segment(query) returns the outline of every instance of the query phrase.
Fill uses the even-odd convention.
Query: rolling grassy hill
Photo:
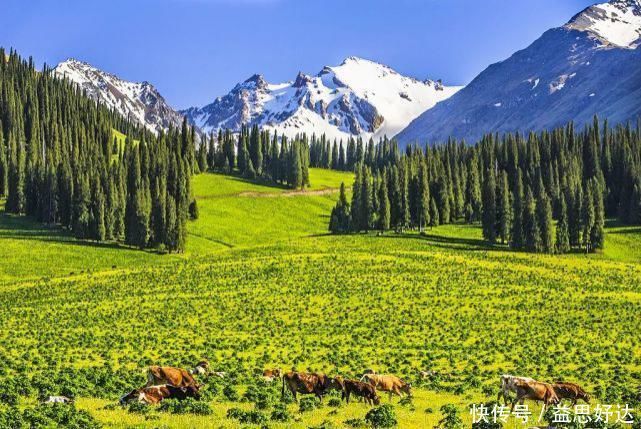
[[[641,368],[641,254],[639,229],[608,225],[604,254],[551,256],[516,253],[500,247],[489,247],[482,241],[480,227],[464,225],[441,226],[424,234],[327,236],[328,213],[335,202],[340,181],[351,183],[351,174],[312,169],[312,187],[303,193],[216,174],[198,175],[193,181],[201,218],[189,224],[188,251],[182,255],[166,255],[77,241],[62,232],[47,230],[27,220],[0,216],[0,373],[57,376],[71,373],[69,384],[78,397],[77,408],[86,409],[108,427],[246,427],[237,420],[225,418],[228,408],[256,409],[268,419],[280,396],[277,386],[257,386],[256,374],[266,367],[292,368],[355,376],[368,367],[401,375],[417,385],[412,403],[393,404],[401,428],[434,427],[442,417],[440,406],[453,403],[469,427],[468,404],[496,398],[498,373],[515,372],[547,380],[565,378],[583,383],[606,400],[618,402],[623,388],[637,386]],[[120,393],[144,383],[143,368],[151,364],[191,365],[205,356],[216,371],[228,371],[232,390],[241,395],[258,388],[267,401],[229,399],[223,381],[208,379],[206,397],[214,415],[201,416],[154,411],[140,414],[112,406]],[[300,413],[297,404],[286,405],[292,419],[286,423],[270,421],[269,427],[350,427],[346,421],[363,418],[369,409],[363,403],[330,407],[327,402],[320,408]],[[417,379],[418,370],[434,370],[439,374],[429,382]]]

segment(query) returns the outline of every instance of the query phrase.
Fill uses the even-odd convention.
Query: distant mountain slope
[[[458,91],[461,87],[446,87],[437,81],[421,81],[401,75],[387,66],[356,57],[349,57],[338,67],[325,67],[315,77],[299,73],[295,80],[280,84],[269,84],[261,75],[255,75],[234,87],[228,94],[201,108],[192,108],[182,111],[192,123],[207,131],[223,128],[238,130],[243,124],[258,125],[290,136],[302,132],[324,134],[331,138],[346,138],[352,136],[373,137],[392,136],[401,130],[413,119],[440,101],[448,98]]]
[[[587,8],[562,27],[549,30],[527,48],[514,54],[507,60],[490,66],[460,92],[421,115],[396,137],[400,143],[443,141],[451,136],[472,142],[478,139],[486,132],[504,132],[548,129],[573,120],[579,127],[591,120],[594,113],[615,123],[635,120],[641,113],[641,49],[637,49],[641,41],[641,0],[615,0]]]
[[[137,83],[125,81],[114,75],[95,68],[87,63],[73,59],[69,59],[59,64],[54,70],[55,73],[74,82],[86,90],[88,95],[113,109],[155,132],[168,129],[169,125],[180,126],[184,117],[171,108],[154,86],[147,82]]]

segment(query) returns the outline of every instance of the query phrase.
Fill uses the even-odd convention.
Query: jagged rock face
[[[641,32],[641,7],[638,0],[617,0],[590,7],[577,15],[565,26],[547,31],[533,44],[504,61],[490,66],[460,92],[419,117],[396,137],[401,144],[445,141],[449,136],[474,142],[488,132],[526,132],[548,129],[573,121],[579,127],[590,122],[595,114],[613,124],[636,120],[641,114],[641,53],[639,46]]]
[[[80,86],[91,97],[156,133],[162,130],[166,130],[171,126],[178,127],[182,124],[183,116],[171,108],[159,92],[149,82],[136,83],[123,80],[114,75],[100,70],[86,63],[73,59],[69,59],[59,64],[54,70],[54,73],[61,77],[66,78]]]
[[[261,75],[256,75],[233,88],[228,94],[201,108],[190,108],[183,112],[192,123],[207,131],[226,129],[239,130],[243,124],[256,125],[291,136],[301,133],[324,135],[330,138],[347,138],[352,136],[373,137],[392,136],[421,113],[458,91],[460,87],[445,87],[431,80],[421,81],[400,75],[389,67],[359,58],[349,57],[338,67],[325,67],[315,77],[301,73],[292,81],[281,84],[268,84]]]

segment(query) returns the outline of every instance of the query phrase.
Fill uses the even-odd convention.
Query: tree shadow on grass
[[[242,176],[238,174],[226,173],[219,172],[217,173],[222,174],[228,177],[232,180],[240,182],[246,184],[251,184],[256,185],[282,190],[291,190],[292,188],[282,184],[277,183],[269,179],[262,178],[250,179]]]
[[[94,241],[77,239],[69,232],[57,226],[48,226],[41,224],[34,220],[23,216],[10,215],[0,211],[0,240],[5,239],[9,239],[31,241],[35,241],[43,243],[52,243],[110,249],[139,250],[116,242],[98,242]],[[144,250],[149,252],[156,253],[152,250]]]
[[[641,227],[631,227],[616,231],[607,231],[608,234],[618,235],[629,234],[641,234]]]
[[[423,234],[398,234],[384,235],[378,236],[384,238],[390,238],[411,239],[425,242],[436,247],[470,251],[509,250],[508,246],[496,245],[492,245],[481,239],[443,236],[433,234],[425,231]]]
[[[431,246],[440,248],[470,251],[487,251],[491,250],[502,251],[512,251],[508,246],[498,244],[492,245],[481,239],[442,236],[433,234],[427,232],[422,234],[410,233],[403,233],[387,232],[384,234],[379,234],[373,231],[369,234],[360,233],[332,234],[332,232],[309,235],[308,237],[313,238],[326,237],[334,235],[339,236],[359,236],[370,237],[374,239],[378,238],[389,239],[404,239],[421,241]]]

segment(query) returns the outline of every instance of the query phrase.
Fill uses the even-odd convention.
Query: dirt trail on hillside
[[[243,197],[271,198],[289,197],[304,196],[312,196],[327,195],[335,193],[339,191],[339,188],[326,188],[328,189],[312,190],[313,191],[303,190],[287,191],[279,193],[267,193],[248,191],[239,193],[238,196]]]

